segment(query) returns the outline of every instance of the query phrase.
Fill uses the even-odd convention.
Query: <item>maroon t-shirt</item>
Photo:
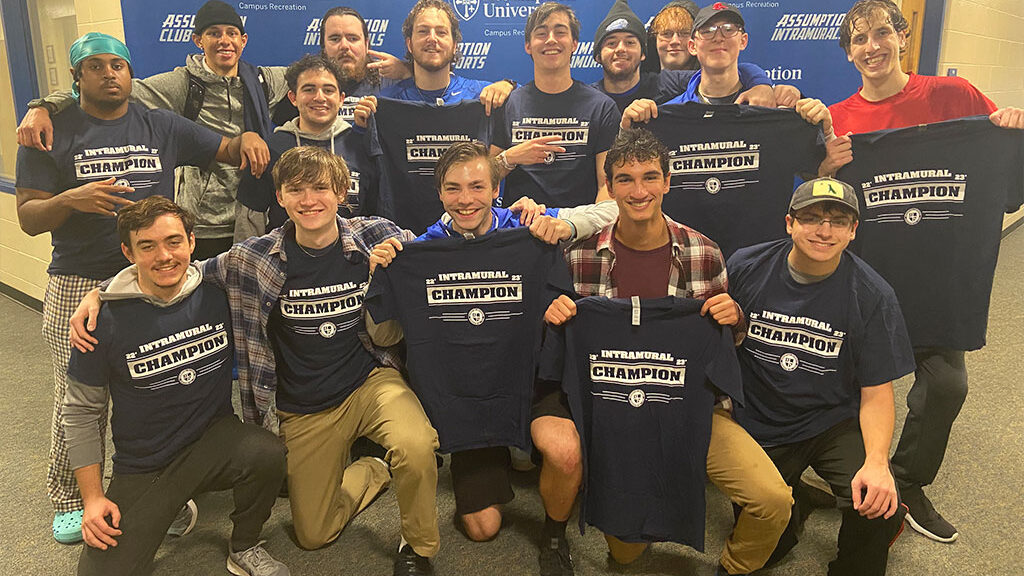
[[[662,298],[668,295],[668,286],[670,269],[671,241],[658,248],[642,251],[629,248],[613,236],[613,248],[615,255],[614,265],[611,273],[617,288],[618,297],[625,298],[636,296],[643,298]]]

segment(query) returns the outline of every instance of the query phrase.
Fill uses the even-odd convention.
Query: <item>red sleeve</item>
[[[942,102],[948,107],[946,116],[950,119],[977,115],[987,115],[996,111],[997,107],[993,102],[967,80],[959,77],[948,77],[948,82],[942,84],[942,88],[938,89],[931,100],[933,102]]]

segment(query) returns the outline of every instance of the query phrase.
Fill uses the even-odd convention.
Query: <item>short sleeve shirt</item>
[[[134,191],[123,195],[134,202],[155,194],[174,199],[174,168],[180,165],[207,166],[215,159],[221,140],[221,136],[182,117],[164,110],[150,110],[130,102],[126,114],[115,120],[102,120],[89,115],[76,105],[54,117],[53,150],[48,152],[22,147],[18,152],[16,186],[56,194],[93,182],[114,178],[114,183],[133,187]],[[129,264],[121,252],[115,217],[75,211],[51,235],[53,251],[48,273],[102,279],[112,276]]]

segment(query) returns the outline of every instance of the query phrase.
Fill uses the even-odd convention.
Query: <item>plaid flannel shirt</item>
[[[275,360],[267,332],[267,323],[287,277],[287,260],[283,245],[285,235],[295,227],[289,220],[285,225],[263,236],[250,238],[234,246],[227,252],[200,263],[205,280],[223,288],[228,296],[233,326],[243,417],[245,421],[270,428],[276,423],[276,415],[271,412],[277,383]],[[376,217],[364,217],[345,219],[338,217],[338,223],[341,246],[346,259],[351,259],[357,252],[368,258],[372,247],[386,239],[395,237],[406,243],[415,237],[408,231],[401,229],[389,220]],[[378,363],[400,369],[400,361],[396,350],[374,346],[364,326],[358,333],[360,339]]]
[[[667,295],[687,298],[706,299],[729,290],[724,258],[717,244],[697,231],[674,221],[666,215],[665,220],[668,227],[672,253]],[[601,296],[611,298],[619,297],[612,273],[615,261],[613,238],[615,223],[605,226],[598,234],[574,244],[565,253],[577,294],[581,296]],[[746,332],[746,322],[744,314],[737,304],[740,320],[732,329],[737,338]]]

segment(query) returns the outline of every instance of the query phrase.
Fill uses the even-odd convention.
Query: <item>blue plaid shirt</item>
[[[223,288],[229,299],[238,367],[243,420],[270,428],[276,423],[276,415],[271,411],[277,384],[275,359],[267,332],[268,319],[279,297],[287,276],[287,260],[283,244],[284,236],[295,228],[289,220],[281,227],[263,236],[250,238],[234,246],[227,252],[199,263],[205,280]],[[345,219],[338,217],[340,240],[344,255],[348,260],[357,251],[368,259],[372,247],[393,236],[406,243],[415,237],[388,220],[377,217],[362,217]],[[359,337],[368,350],[380,364],[397,368],[401,365],[395,349],[381,348],[374,345],[364,327],[359,332]]]

